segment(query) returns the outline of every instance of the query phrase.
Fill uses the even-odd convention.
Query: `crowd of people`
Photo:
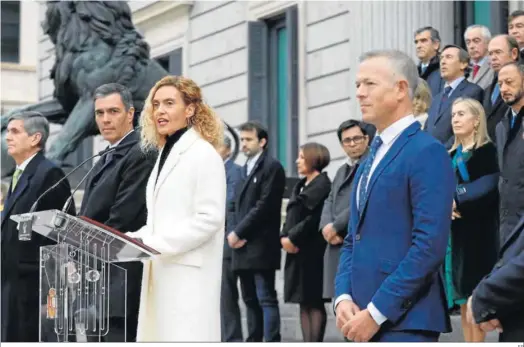
[[[395,50],[370,51],[361,56],[356,75],[356,95],[363,121],[348,120],[339,125],[336,136],[347,157],[331,180],[325,172],[331,156],[324,144],[309,142],[300,146],[296,163],[300,179],[290,192],[284,221],[281,212],[287,177],[281,163],[269,154],[269,134],[263,125],[250,120],[238,127],[241,149],[247,159],[243,167],[231,161],[232,141],[224,135],[222,123],[204,100],[200,88],[189,78],[168,75],[153,86],[140,117],[140,128],[133,128],[134,105],[129,90],[118,84],[105,84],[96,89],[94,115],[102,137],[116,150],[105,153],[90,171],[79,212],[72,203],[68,213],[87,217],[123,232],[161,254],[145,261],[121,264],[127,271],[127,287],[117,273],[110,278],[111,295],[127,295],[127,307],[110,307],[110,332],[98,338],[105,342],[132,341],[282,341],[277,290],[283,290],[284,302],[298,304],[304,342],[323,342],[327,319],[325,304],[331,301],[338,329],[348,341],[433,342],[451,329],[450,314],[457,309],[461,314],[464,339],[469,342],[484,341],[486,331],[499,330],[501,341],[524,341],[524,66],[524,10],[510,14],[508,34],[492,37],[488,28],[475,24],[464,32],[466,49],[454,44],[441,47],[438,29],[426,26],[413,33],[419,66],[406,54]],[[43,192],[65,176],[43,153],[50,129],[46,119],[36,112],[23,112],[10,119],[7,130],[8,153],[17,164],[2,210],[1,341],[54,341],[54,331],[39,332],[39,247],[52,243],[34,232],[29,241],[19,241],[17,225],[9,216],[28,212]],[[38,201],[37,210],[61,209],[72,192],[67,179],[52,192]],[[275,287],[276,270],[280,270],[282,250],[285,255],[284,288]],[[243,336],[239,303],[240,296],[246,306],[247,336]]]

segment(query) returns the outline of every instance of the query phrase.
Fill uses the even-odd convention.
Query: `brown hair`
[[[315,142],[311,142],[305,144],[300,147],[303,153],[304,159],[306,163],[310,170],[318,171],[320,172],[329,164],[330,160],[330,154],[328,149],[323,145]]]
[[[156,83],[151,90],[145,102],[145,105],[140,118],[142,146],[145,150],[152,147],[159,148],[161,141],[160,136],[158,132],[153,118],[154,114],[152,100],[155,94],[161,87],[168,86],[174,86],[180,93],[185,105],[193,104],[195,107],[194,115],[188,119],[188,125],[194,129],[207,141],[217,149],[223,142],[223,123],[216,115],[212,109],[202,100],[202,95],[200,87],[192,80],[188,78],[180,76],[166,76]]]
[[[429,109],[431,105],[432,101],[432,97],[431,90],[427,82],[423,79],[419,77],[419,82],[417,87],[415,91],[413,102],[413,113],[417,116],[426,113]]]

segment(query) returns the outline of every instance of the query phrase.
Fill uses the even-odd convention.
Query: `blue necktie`
[[[362,213],[362,208],[365,204],[365,199],[367,191],[368,180],[372,165],[379,147],[383,144],[382,140],[379,136],[375,136],[371,145],[370,150],[369,156],[367,157],[362,176],[360,183],[359,194],[359,213]]]
[[[516,122],[517,117],[518,116],[512,113],[510,128],[512,129],[514,126]]]
[[[494,105],[497,99],[500,94],[500,90],[498,82],[496,85],[495,83],[495,87],[492,93],[491,97],[491,101],[492,105]]]

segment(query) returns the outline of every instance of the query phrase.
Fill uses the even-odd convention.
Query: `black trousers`
[[[231,258],[224,258],[223,261],[222,272],[220,312],[221,312],[221,342],[242,342],[243,338],[241,322],[241,316],[238,302],[239,298],[239,294],[237,285],[238,279],[238,275],[231,270]]]

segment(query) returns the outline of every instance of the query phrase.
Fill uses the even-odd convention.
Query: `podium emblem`
[[[48,292],[47,299],[47,315],[46,315],[48,319],[54,319],[56,318],[57,304],[56,296],[56,292],[55,288],[50,288]]]

